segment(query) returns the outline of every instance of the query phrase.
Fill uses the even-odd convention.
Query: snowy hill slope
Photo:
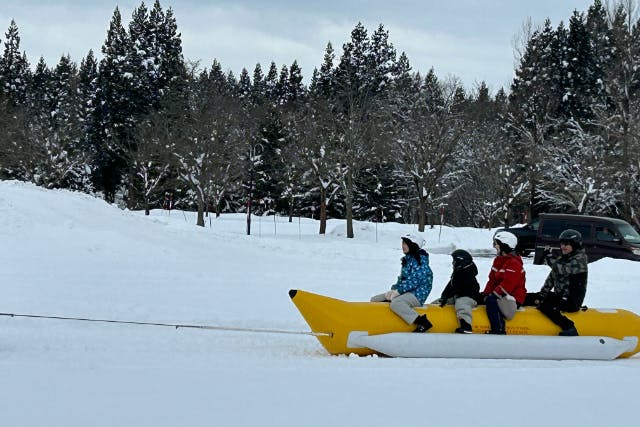
[[[468,425],[468,420],[457,416],[461,393],[475,425],[496,425],[495,419],[483,418],[495,398],[485,392],[497,386],[509,392],[497,399],[507,416],[523,425],[635,425],[632,397],[638,390],[639,358],[604,363],[489,360],[403,360],[328,356],[312,336],[215,331],[65,321],[0,316],[0,425],[182,426],[213,425],[422,425]],[[317,235],[318,223],[311,219],[253,218],[253,236],[245,236],[245,215],[225,215],[197,228],[192,213],[154,211],[150,217],[121,210],[84,194],[44,190],[25,183],[0,182],[0,257],[3,268],[0,281],[0,312],[207,325],[245,329],[309,330],[287,296],[288,289],[299,288],[349,300],[364,300],[388,287],[398,273],[401,235],[416,230],[412,225],[356,223],[356,239],[344,239],[344,221],[331,220],[327,236]],[[607,259],[591,264],[587,305],[625,308],[640,313],[640,263]],[[480,255],[490,250],[492,230],[436,228],[424,232],[435,278],[431,300],[438,297],[451,273],[449,251],[459,247]],[[548,272],[548,268],[526,263],[529,290],[538,290]],[[534,419],[522,418],[525,404],[548,408]],[[492,258],[476,256],[482,284],[485,280]],[[549,390],[563,387],[568,395],[559,401]],[[585,407],[587,399],[600,404]]]

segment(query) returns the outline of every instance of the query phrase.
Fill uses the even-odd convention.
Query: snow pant
[[[417,299],[414,294],[410,292],[406,292],[392,300],[390,306],[391,310],[400,317],[408,324],[413,324],[419,314],[412,308],[423,306]]]
[[[412,308],[422,306],[413,293],[407,292],[401,295],[400,295],[392,300],[390,306],[391,310],[400,317],[408,324],[413,324],[419,314]],[[370,302],[384,302],[388,301],[384,293],[372,297]]]
[[[454,305],[456,313],[457,318],[466,321],[470,326],[472,323],[472,311],[477,305],[476,300],[470,297],[462,296],[464,297],[456,297]]]
[[[563,330],[575,327],[574,322],[561,314],[561,311],[570,312],[575,312],[580,309],[570,300],[562,300],[556,293],[549,293],[538,307],[539,310],[555,324],[559,326]]]
[[[498,298],[495,294],[490,294],[485,298],[486,310],[487,316],[489,320],[492,332],[505,332],[505,320],[499,308],[497,302]]]

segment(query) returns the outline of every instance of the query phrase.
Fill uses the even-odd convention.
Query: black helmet
[[[559,237],[560,243],[570,244],[574,249],[581,247],[583,241],[581,233],[573,229],[566,229],[561,233]]]
[[[451,255],[453,259],[454,268],[462,268],[467,266],[473,262],[472,256],[466,251],[461,249],[459,249],[452,252]]]

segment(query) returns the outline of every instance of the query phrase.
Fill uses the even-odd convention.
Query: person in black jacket
[[[443,291],[440,298],[440,306],[442,307],[447,304],[453,304],[455,308],[457,317],[460,325],[455,331],[457,333],[472,333],[472,311],[477,305],[477,301],[479,297],[479,284],[476,278],[478,271],[477,267],[473,261],[472,257],[467,251],[459,249],[451,253],[453,266],[453,271],[450,279]]]

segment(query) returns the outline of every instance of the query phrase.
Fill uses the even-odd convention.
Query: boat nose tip
[[[289,295],[292,300],[296,295],[297,293],[297,290],[293,289],[290,289],[292,290],[289,290]]]

